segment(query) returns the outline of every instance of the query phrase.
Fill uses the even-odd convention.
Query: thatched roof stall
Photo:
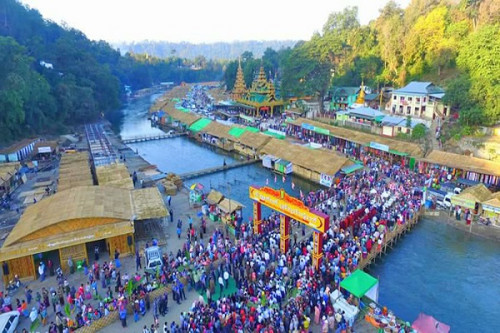
[[[395,153],[397,152],[407,154],[413,157],[423,157],[423,150],[418,144],[392,139],[385,137],[335,126],[304,118],[298,118],[298,119],[291,121],[290,124],[301,127],[305,123],[314,126],[315,128],[322,129],[328,132],[328,135],[365,146],[369,146],[371,142],[374,142],[389,146],[390,149]]]
[[[482,203],[484,209],[484,206],[489,206],[494,207],[500,209],[500,192],[495,192],[497,193],[492,194],[489,199],[488,199]]]
[[[193,113],[180,111],[174,108],[169,108],[171,109],[166,110],[166,113],[174,119],[186,125],[187,126],[189,126],[201,118],[201,117]]]
[[[225,198],[218,204],[218,208],[225,213],[230,214],[244,207],[244,205],[235,200]]]
[[[484,184],[481,183],[474,186],[467,188],[457,195],[452,197],[451,200],[452,204],[462,206],[473,209],[475,208],[476,204],[481,203],[486,200],[490,198],[492,194]]]
[[[293,144],[282,140],[272,139],[262,148],[261,153],[268,154],[286,160],[291,161],[293,165],[297,165],[315,172],[333,176],[343,167],[353,164],[351,161],[344,157],[338,155],[333,152],[322,150],[316,150]]]
[[[86,186],[93,185],[93,180],[88,161],[89,161],[89,156],[87,152],[78,152],[76,153],[67,153],[63,155],[60,162],[59,175],[58,191],[63,191],[78,186]]]
[[[258,150],[268,143],[272,138],[269,136],[258,133],[254,133],[249,131],[245,131],[240,137],[239,139],[239,143],[248,147]]]
[[[220,192],[213,189],[212,189],[206,198],[207,203],[211,205],[216,205],[220,203],[220,202],[224,197],[224,195]]]
[[[172,89],[168,91],[162,96],[158,99],[150,109],[151,113],[152,112],[162,109],[165,111],[170,108],[174,108],[176,102],[172,99],[181,99],[185,97],[189,91],[192,85],[187,84],[185,85],[181,85],[173,87]]]
[[[210,122],[207,126],[203,128],[201,132],[203,132],[215,137],[229,139],[234,140],[234,136],[233,138],[229,133],[230,127],[214,121]]]
[[[462,170],[470,171],[482,174],[500,177],[500,163],[478,158],[437,150],[433,150],[424,158],[420,159],[420,161],[449,167]]]
[[[160,218],[165,217],[169,215],[168,211],[165,206],[162,196],[157,187],[147,188],[139,189],[131,191],[133,207],[134,212],[135,220],[142,220],[156,218]]]
[[[12,162],[10,163],[1,163],[0,166],[0,188],[5,183],[9,183],[11,178],[15,176],[16,172],[18,171],[20,167],[20,163],[18,162]]]
[[[121,163],[117,163],[115,164],[102,165],[96,167],[96,172],[97,178],[99,185],[104,186],[109,186],[122,188],[131,190],[134,189],[134,185],[127,168],[125,164]]]

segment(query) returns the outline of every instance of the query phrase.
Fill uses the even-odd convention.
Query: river
[[[369,268],[369,272],[380,279],[379,302],[395,312],[398,316],[412,322],[420,312],[429,314],[452,327],[452,332],[496,332],[500,330],[500,318],[497,314],[500,297],[500,244],[492,241],[467,234],[444,223],[423,219],[410,233],[403,237],[389,254]],[[181,173],[221,165],[225,159],[227,163],[235,162],[232,156],[184,137],[140,143],[129,145],[149,162],[156,165],[161,171]],[[296,177],[289,177],[284,181],[277,176],[276,182],[273,174],[259,165],[255,164],[187,181],[188,185],[199,181],[208,189],[212,187],[244,204],[243,216],[246,221],[251,215],[251,201],[248,197],[248,186],[252,184],[262,186],[267,183],[274,188],[282,188],[298,197],[300,189],[305,193],[320,186]],[[152,99],[144,99],[135,102],[127,107],[121,127],[122,137],[157,133],[158,129],[151,127],[146,117],[147,110]],[[292,191],[292,181],[296,187]]]

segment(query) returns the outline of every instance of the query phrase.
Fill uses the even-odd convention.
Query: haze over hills
[[[260,58],[268,47],[276,50],[285,49],[289,47],[291,48],[298,42],[293,40],[288,40],[258,41],[254,40],[246,41],[222,42],[197,44],[185,42],[151,41],[113,43],[113,46],[120,49],[120,53],[124,54],[130,52],[138,54],[146,54],[162,58],[173,56],[190,59],[195,59],[196,57],[203,56],[207,59],[216,59],[225,60],[238,58],[243,52],[248,51],[252,52],[255,58]]]

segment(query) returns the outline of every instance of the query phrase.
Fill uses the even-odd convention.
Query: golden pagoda
[[[285,103],[276,97],[276,92],[274,84],[270,81],[267,80],[263,66],[261,66],[258,74],[254,80],[251,86],[243,96],[235,101],[246,106],[247,111],[251,116],[258,117],[265,115],[273,116],[275,111],[280,111]]]
[[[244,79],[244,77],[241,65],[241,61],[239,61],[239,63],[237,71],[236,79],[232,92],[232,99],[235,100],[241,99],[246,92],[246,87]]]
[[[362,82],[359,94],[355,102],[355,104],[361,105],[364,106],[365,102],[365,88],[363,80]]]

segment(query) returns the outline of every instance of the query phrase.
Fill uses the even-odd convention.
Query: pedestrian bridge
[[[166,134],[149,135],[145,136],[138,136],[132,137],[122,138],[122,142],[125,144],[133,143],[150,141],[155,140],[159,140],[173,138],[182,136],[186,135],[186,133],[182,133],[168,134],[164,133]]]
[[[252,159],[241,162],[239,162],[231,164],[203,169],[197,171],[180,174],[179,177],[183,180],[185,180],[199,177],[231,169],[259,162],[261,160],[255,159]]]

